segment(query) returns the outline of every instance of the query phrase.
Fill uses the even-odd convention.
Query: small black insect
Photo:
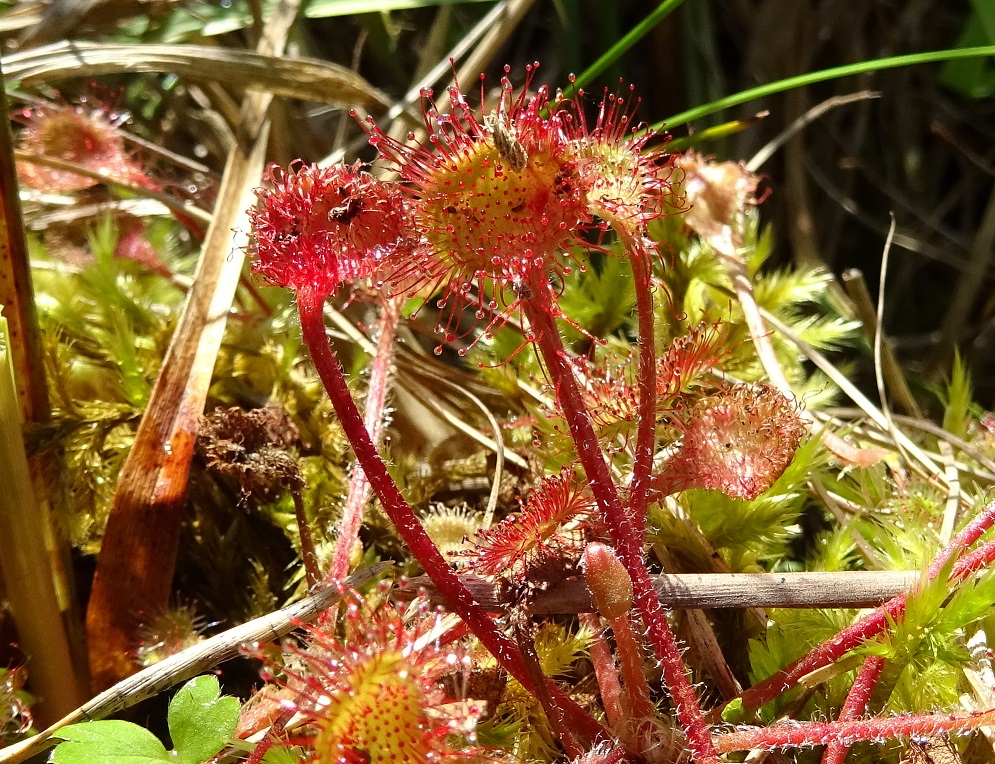
[[[358,197],[350,197],[346,196],[344,204],[333,208],[328,213],[328,220],[341,223],[347,225],[363,210],[363,200]]]

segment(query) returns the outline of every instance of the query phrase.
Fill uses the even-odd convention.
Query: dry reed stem
[[[231,304],[241,275],[248,226],[247,211],[253,203],[252,189],[262,175],[268,131],[266,113],[273,96],[254,92],[243,101],[240,127],[251,142],[234,146],[229,154],[213,221],[208,229],[197,274],[129,454],[121,473],[98,559],[87,619],[92,689],[100,691],[132,673],[138,613],[156,614],[168,607],[179,542],[183,505],[197,432]],[[286,0],[276,8],[259,51],[279,54],[300,3]]]
[[[22,419],[15,390],[11,346],[4,319],[0,317],[0,463],[3,467],[4,490],[0,499],[0,576],[7,586],[4,596],[10,607],[21,647],[28,659],[30,688],[40,699],[34,707],[34,714],[42,724],[53,720],[80,703],[86,696],[75,669],[69,640],[63,620],[64,596],[60,597],[54,584],[52,559],[59,553],[48,542],[51,538],[49,514],[39,506],[22,437]]]
[[[858,608],[876,606],[915,585],[921,578],[920,571],[879,572],[871,571],[841,571],[835,572],[700,574],[660,574],[652,577],[662,605],[671,609],[745,608],[749,607],[792,608]],[[566,614],[593,611],[590,595],[582,580],[574,578],[563,581],[536,595],[530,604],[530,612],[537,615]],[[481,605],[490,610],[502,610],[515,604],[498,583],[473,575],[462,575],[463,582]],[[423,587],[431,596],[435,590],[427,577],[414,578],[408,591],[414,592]]]
[[[16,79],[25,87],[71,78],[91,78],[104,75],[126,73],[172,73],[187,79],[240,85],[248,89],[301,100],[323,102],[348,108],[358,106],[369,108],[389,106],[390,100],[352,70],[326,61],[308,58],[285,58],[274,52],[234,50],[209,45],[121,44],[74,41],[62,41],[52,44],[11,54],[1,59],[10,79]]]
[[[0,452],[0,463],[8,480],[0,515],[0,561],[21,643],[31,663],[30,688],[40,699],[34,712],[42,722],[59,714],[81,701],[85,693],[82,649],[74,655],[67,627],[78,614],[72,609],[73,598],[63,565],[60,546],[45,489],[41,457],[27,458],[23,443],[23,425],[48,421],[50,412],[42,351],[16,174],[12,136],[8,121],[0,130],[0,306],[6,326],[0,339],[0,382],[5,386],[9,375],[10,389],[0,392]],[[5,115],[9,110],[0,74],[0,109]]]

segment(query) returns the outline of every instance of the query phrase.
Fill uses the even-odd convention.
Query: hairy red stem
[[[928,737],[951,732],[964,732],[995,724],[995,708],[984,711],[964,714],[909,715],[850,721],[822,722],[796,722],[768,727],[749,727],[716,736],[715,747],[721,753],[754,749],[769,750],[796,747],[806,747],[836,743],[850,745],[862,741],[882,740],[888,738]]]
[[[866,710],[869,699],[875,688],[886,662],[882,656],[868,656],[860,669],[850,690],[838,717],[838,722],[849,722],[860,718]],[[849,744],[839,741],[834,741],[827,746],[822,759],[822,764],[843,764],[850,746]]]
[[[652,475],[653,459],[656,445],[657,367],[658,363],[655,344],[655,322],[651,263],[650,254],[646,247],[633,240],[626,243],[633,272],[637,311],[639,340],[638,381],[639,398],[637,418],[637,438],[629,499],[629,506],[637,531],[644,532],[648,503],[648,493]]]
[[[643,671],[645,656],[633,632],[629,613],[609,621],[615,636],[621,671],[625,684],[625,697],[633,720],[638,724],[655,717],[656,711],[650,698],[649,688]]]
[[[664,678],[695,761],[699,764],[718,764],[718,759],[695,692],[691,684],[676,641],[651,580],[643,558],[642,535],[636,531],[631,517],[622,504],[581,394],[579,386],[555,323],[554,312],[545,284],[530,284],[533,298],[522,300],[522,306],[555,391],[557,403],[566,420],[591,489],[621,560],[632,579],[634,600],[664,674]]]
[[[402,298],[387,298],[384,302],[379,324],[379,333],[374,356],[372,360],[364,416],[364,424],[374,445],[379,447],[382,439],[384,409],[389,388],[389,381],[395,355],[395,338],[400,319]],[[325,581],[329,584],[343,580],[348,573],[352,550],[362,525],[364,509],[371,495],[370,482],[361,466],[357,466],[352,475],[336,542],[335,553]]]
[[[995,524],[995,499],[981,510],[977,516],[960,531],[936,557],[928,569],[928,579],[933,581],[950,560],[958,558],[963,553],[989,529]]]
[[[995,560],[995,541],[990,541],[971,552],[962,556],[955,565],[951,575],[952,578],[963,578],[986,567]]]
[[[800,679],[813,671],[828,666],[847,652],[880,633],[904,613],[907,596],[903,592],[837,634],[785,668],[745,691],[739,698],[744,709],[758,708],[797,684]],[[991,501],[938,555],[928,568],[927,579],[932,582],[950,560],[959,555],[995,523],[995,501]],[[968,569],[967,565],[955,564],[952,570],[951,579],[960,579],[990,561],[995,553],[995,547],[985,557],[977,558],[968,555],[961,562],[974,561],[975,567]],[[991,545],[984,545],[978,552]]]
[[[340,363],[328,345],[323,318],[323,295],[307,289],[298,292],[297,301],[301,322],[302,335],[312,355],[312,360],[359,462],[382,506],[398,533],[438,590],[483,645],[522,686],[534,693],[535,688],[518,648],[494,623],[446,562],[391,478],[374,444],[351,395]],[[550,681],[549,692],[573,728],[590,742],[608,736],[605,729]]]
[[[253,749],[246,760],[246,764],[261,764],[265,756],[278,741],[280,736],[283,734],[287,724],[293,717],[296,712],[292,707],[284,711],[271,725],[263,738]]]
[[[594,636],[590,646],[590,655],[607,720],[610,727],[617,732],[622,732],[625,719],[622,700],[623,692],[612,654],[597,614],[591,613],[579,613],[578,617],[581,625],[592,632]]]
[[[583,754],[583,749],[567,723],[561,708],[557,706],[549,691],[550,683],[543,683],[543,675],[531,633],[529,616],[522,611],[512,616],[518,644],[526,664],[534,678],[534,685],[538,688],[537,697],[553,732],[568,757],[572,760],[577,758]]]

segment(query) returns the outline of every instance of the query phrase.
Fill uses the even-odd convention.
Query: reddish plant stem
[[[295,709],[291,708],[284,711],[270,726],[263,739],[254,748],[246,760],[246,764],[261,764],[265,756],[284,732],[286,726],[296,713]]]
[[[395,354],[395,340],[401,312],[402,298],[386,298],[384,302],[379,324],[379,333],[374,356],[372,360],[364,416],[364,424],[372,442],[377,448],[381,445],[384,420],[384,411]],[[326,584],[343,580],[348,573],[351,555],[363,521],[364,509],[371,495],[370,482],[361,466],[357,465],[353,472],[344,508],[332,562],[326,576]]]
[[[747,727],[735,732],[716,735],[715,748],[721,753],[754,749],[769,750],[797,747],[807,747],[837,743],[849,745],[862,741],[882,740],[890,738],[927,737],[953,732],[965,732],[995,724],[995,708],[984,711],[964,714],[909,715],[850,721],[822,722],[797,722],[769,727]]]
[[[995,499],[981,510],[977,516],[961,530],[937,556],[931,564],[928,570],[928,579],[933,581],[950,560],[959,557],[971,545],[995,524]]]
[[[638,322],[639,345],[638,368],[638,383],[639,399],[637,417],[637,438],[629,502],[629,506],[636,529],[640,533],[644,532],[648,503],[648,492],[651,481],[656,440],[657,398],[657,360],[655,342],[655,320],[650,252],[646,246],[631,238],[625,242],[633,272]]]
[[[521,300],[522,307],[554,388],[557,403],[566,420],[591,489],[621,560],[632,580],[634,600],[664,674],[666,684],[687,739],[688,746],[697,764],[718,764],[718,759],[695,692],[691,684],[676,641],[651,580],[643,558],[643,534],[637,532],[630,516],[622,504],[581,394],[577,380],[565,350],[554,319],[555,309],[550,300],[547,286],[536,281],[530,285],[533,298]]]
[[[590,656],[594,669],[608,725],[617,733],[621,735],[626,717],[623,710],[623,692],[611,651],[604,634],[599,617],[593,613],[582,613],[578,615],[581,626],[591,631],[594,635],[590,648]]]
[[[519,610],[512,618],[517,641],[526,665],[534,679],[534,683],[538,691],[536,696],[541,705],[553,732],[566,753],[571,760],[583,755],[584,751],[567,723],[562,711],[555,703],[549,692],[549,684],[542,681],[544,677],[535,648],[535,643],[531,635],[530,619],[527,613]]]
[[[302,289],[297,296],[303,338],[311,353],[314,365],[331,400],[342,427],[353,448],[357,458],[382,506],[398,533],[438,590],[483,645],[520,684],[535,695],[535,688],[518,648],[495,624],[466,588],[423,529],[417,517],[398,489],[371,439],[345,380],[343,370],[327,341],[323,317],[323,295]],[[608,737],[607,731],[549,680],[549,692],[574,730],[590,742]]]
[[[745,691],[739,698],[744,709],[758,708],[797,684],[800,679],[810,673],[831,664],[847,652],[880,633],[904,613],[907,595],[903,593],[893,598],[780,671]],[[991,501],[938,555],[927,570],[927,580],[932,582],[943,569],[949,560],[959,555],[995,523],[995,501]],[[968,555],[965,560],[973,560],[973,568],[968,570],[966,565],[954,564],[951,575],[951,579],[959,579],[991,561],[995,547],[980,559]],[[991,545],[984,545],[978,552]],[[712,713],[719,714],[721,708]]]
[[[625,684],[625,697],[630,713],[630,717],[637,725],[655,717],[657,712],[650,698],[649,688],[643,671],[645,656],[633,632],[629,613],[609,621],[615,636],[621,671]]]
[[[995,541],[990,541],[960,558],[954,567],[951,577],[963,578],[986,567],[995,560]]]
[[[867,708],[868,701],[876,686],[885,665],[885,659],[880,656],[868,656],[859,671],[838,716],[838,722],[849,722],[860,718]],[[847,742],[833,741],[827,746],[822,759],[822,764],[843,764],[850,746]]]

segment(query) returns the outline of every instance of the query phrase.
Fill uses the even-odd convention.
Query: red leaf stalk
[[[302,334],[320,378],[328,394],[345,433],[353,447],[358,462],[398,533],[439,591],[482,643],[508,672],[525,687],[534,692],[535,688],[518,649],[497,627],[448,565],[389,475],[350,393],[342,368],[327,342],[322,311],[324,300],[320,289],[301,288],[298,292],[297,302],[301,320]],[[550,682],[550,693],[573,728],[590,741],[607,736],[602,727]]]
[[[655,322],[650,249],[635,240],[626,242],[626,249],[630,254],[635,286],[639,341],[638,372],[638,384],[639,396],[636,445],[629,504],[635,526],[640,533],[644,531],[656,441],[657,372],[658,362],[655,345]]]
[[[648,686],[643,671],[645,656],[633,632],[631,619],[628,614],[624,614],[610,621],[616,640],[622,675],[625,680],[625,685],[632,718],[637,722],[654,718],[656,711],[649,696]]]
[[[866,709],[867,705],[885,665],[885,659],[880,656],[869,656],[861,667],[838,717],[838,722],[847,722],[855,720],[861,717]],[[846,742],[834,741],[827,746],[822,759],[822,764],[843,764],[850,746]]]
[[[785,668],[747,690],[739,697],[744,709],[758,708],[797,684],[800,679],[813,671],[828,666],[847,652],[880,633],[904,613],[907,595],[901,593],[837,634]],[[991,501],[937,556],[927,571],[927,580],[934,580],[950,559],[959,555],[995,523],[995,501]],[[961,579],[995,557],[995,547],[988,543],[954,565],[951,575],[952,580]],[[984,556],[975,556],[986,549]]]
[[[622,505],[577,382],[555,323],[553,307],[545,290],[536,285],[532,289],[533,298],[520,300],[529,322],[534,341],[544,360],[555,390],[557,403],[567,422],[581,462],[616,549],[632,580],[634,600],[650,638],[656,656],[660,661],[666,683],[695,761],[699,764],[717,764],[718,760],[695,692],[691,684],[676,641],[659,601],[643,559],[642,536],[635,529],[631,516]]]
[[[755,749],[770,750],[797,747],[807,747],[837,743],[849,745],[859,742],[911,737],[924,738],[946,733],[968,732],[995,723],[995,708],[986,711],[963,714],[910,715],[851,721],[821,722],[797,722],[769,727],[745,727],[733,732],[716,735],[715,746],[720,753]]]
[[[964,527],[936,557],[928,570],[929,580],[934,580],[948,562],[952,559],[957,558],[995,524],[995,500],[993,500],[969,523]]]
[[[993,561],[995,561],[995,541],[990,541],[971,552],[962,556],[955,565],[951,575],[952,578],[963,578],[986,567]]]
[[[593,613],[582,613],[578,616],[582,626],[590,630],[594,635],[590,648],[590,656],[595,672],[604,710],[609,726],[616,730],[622,729],[626,718],[623,708],[623,692],[610,647],[602,630],[600,617]]]

